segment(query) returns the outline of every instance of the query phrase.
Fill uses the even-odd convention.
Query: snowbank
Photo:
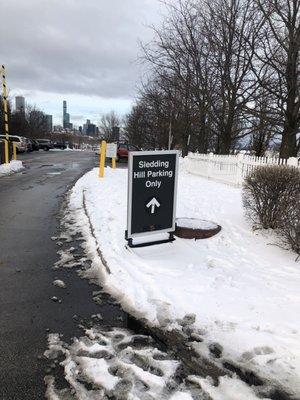
[[[261,377],[274,381],[288,391],[300,397],[300,271],[300,263],[295,263],[295,255],[274,245],[276,238],[253,231],[243,216],[240,190],[193,176],[185,172],[182,164],[179,176],[177,216],[206,219],[222,225],[223,229],[220,234],[210,239],[196,241],[177,239],[174,243],[128,250],[125,246],[124,233],[126,226],[127,172],[121,169],[113,170],[107,167],[104,180],[99,180],[97,169],[92,170],[77,182],[70,195],[70,208],[76,219],[77,229],[81,230],[87,240],[87,250],[94,259],[93,272],[105,288],[120,301],[125,309],[139,318],[146,318],[149,325],[172,329],[188,314],[196,314],[194,327],[201,336],[202,342],[193,344],[200,353],[209,355],[208,346],[217,343],[221,352],[221,360],[231,361],[241,366],[258,372]]]
[[[8,164],[0,164],[0,176],[12,174],[11,173],[17,172],[23,169],[24,168],[22,162],[20,161],[12,161]]]
[[[49,150],[49,151],[54,152],[60,152],[64,151],[64,152],[68,151],[75,152],[90,151],[92,150],[80,149],[78,149],[66,147],[65,149],[55,148]]]

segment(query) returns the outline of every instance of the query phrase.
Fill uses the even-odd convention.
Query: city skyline
[[[66,111],[68,102],[65,100],[62,101],[63,107],[63,112],[57,114],[55,120],[53,114],[50,113],[49,110],[43,109],[36,104],[34,104],[37,108],[41,110],[48,117],[52,117],[51,121],[51,125],[54,126],[67,127],[64,124],[64,103],[66,103]],[[82,128],[86,121],[88,121],[92,124],[99,125],[98,119],[102,116],[99,114],[95,120],[92,120],[83,115],[79,116],[82,121],[81,123],[72,123],[71,119],[78,121],[78,116],[67,113],[68,118],[66,122],[71,123],[72,127],[71,128],[77,129],[81,126]],[[14,111],[20,111],[24,112],[28,103],[25,96],[19,95],[15,96],[11,99],[13,106]]]
[[[149,26],[160,21],[163,8],[158,0],[116,0],[114,4],[92,0],[85,6],[73,2],[72,8],[69,3],[60,2],[50,3],[41,3],[34,0],[29,0],[25,3],[20,3],[16,0],[12,0],[2,5],[6,17],[0,27],[0,36],[7,39],[1,42],[1,62],[5,64],[8,90],[11,96],[24,96],[30,104],[35,105],[46,113],[53,115],[53,124],[60,123],[62,116],[61,103],[64,99],[72,106],[73,124],[82,125],[87,118],[98,123],[102,115],[113,110],[122,116],[130,111],[136,95],[143,68],[137,61],[140,55],[139,41],[148,42],[152,37],[152,32]],[[12,53],[11,48],[19,48],[18,53]],[[77,45],[74,49],[74,39]],[[81,23],[89,20],[88,24]]]

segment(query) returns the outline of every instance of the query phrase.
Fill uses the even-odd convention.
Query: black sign
[[[150,151],[148,152],[129,152],[128,183],[128,205],[127,228],[127,237],[128,239],[155,233],[169,232],[173,232],[175,228],[176,197],[177,185],[178,159],[178,151]]]

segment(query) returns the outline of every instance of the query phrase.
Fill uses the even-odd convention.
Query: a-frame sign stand
[[[178,163],[179,155],[178,151],[147,151],[143,152],[129,152],[128,180],[128,196],[127,219],[127,229],[125,232],[125,238],[128,242],[128,247],[142,247],[171,242],[175,240],[174,236],[175,228],[177,188],[178,170]],[[163,233],[168,234],[168,238],[161,239],[157,239],[158,235]],[[133,239],[143,239],[142,242],[134,243]],[[149,240],[145,240],[148,236]]]

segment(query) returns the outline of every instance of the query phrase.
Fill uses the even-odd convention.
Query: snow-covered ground
[[[127,182],[127,170],[106,168],[104,179],[99,180],[97,169],[92,170],[77,182],[70,195],[70,211],[76,221],[73,230],[80,229],[86,239],[86,249],[94,261],[91,272],[108,292],[120,301],[124,309],[139,318],[145,318],[150,326],[159,326],[165,329],[181,329],[182,320],[188,313],[191,320],[195,314],[194,331],[201,336],[202,342],[194,342],[193,346],[202,354],[209,356],[209,345],[217,343],[221,352],[220,362],[226,360],[257,372],[262,378],[269,379],[300,399],[300,263],[295,262],[295,255],[276,246],[274,236],[252,230],[243,215],[240,190],[187,174],[182,161],[179,176],[177,216],[200,218],[218,223],[223,227],[222,232],[213,238],[198,241],[179,239],[170,244],[134,249],[128,249],[125,245]]]
[[[254,390],[235,378],[221,377],[219,386],[215,387],[211,379],[191,375],[182,377],[181,363],[156,347],[154,342],[149,336],[135,335],[126,329],[116,328],[108,330],[96,326],[85,330],[85,336],[74,339],[70,345],[64,342],[59,334],[50,334],[48,338],[48,349],[44,354],[53,364],[52,373],[45,377],[46,389],[46,399],[51,400],[78,399],[83,400],[109,399],[148,400],[258,400]],[[63,389],[58,389],[54,371],[59,358],[64,371],[64,376],[68,385]]]
[[[8,164],[1,164],[0,167],[0,177],[4,175],[8,175],[12,173],[17,172],[23,169],[24,168],[22,162],[20,161],[12,161]]]

